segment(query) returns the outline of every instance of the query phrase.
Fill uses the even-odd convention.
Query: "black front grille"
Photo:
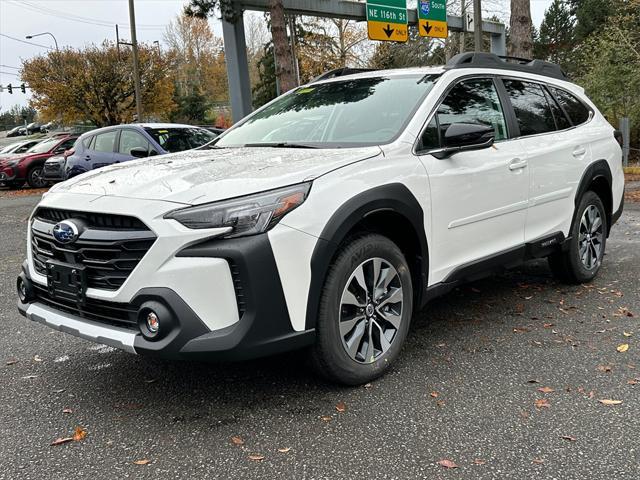
[[[109,302],[88,298],[86,298],[83,304],[79,305],[74,302],[56,297],[52,297],[48,292],[46,288],[34,283],[36,299],[42,303],[58,310],[91,320],[131,329],[137,329],[136,309],[131,307],[127,304]]]
[[[99,214],[40,208],[34,216],[31,229],[32,236],[31,245],[35,271],[46,277],[46,262],[53,259],[72,265],[84,265],[87,277],[87,287],[106,290],[116,290],[121,287],[131,273],[155,241],[157,237],[139,220],[132,217],[115,215]],[[75,219],[82,223],[85,228],[77,241],[63,246],[55,240],[51,232],[55,223],[67,219]]]
[[[116,230],[130,230],[151,232],[147,226],[137,218],[128,216],[121,215],[74,211],[41,207],[35,213],[34,218],[41,220],[45,222],[54,224],[67,219],[76,219],[83,220],[88,227],[93,229]]]

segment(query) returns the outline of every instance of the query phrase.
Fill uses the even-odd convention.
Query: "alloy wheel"
[[[579,251],[579,256],[583,265],[587,270],[591,270],[597,267],[601,260],[604,233],[603,232],[603,225],[601,213],[597,207],[593,205],[589,205],[584,212],[580,224],[578,237]]]
[[[387,261],[381,258],[373,258],[367,260],[358,266],[348,279],[341,298],[339,317],[339,329],[343,345],[349,357],[359,363],[373,363],[388,351],[396,337],[402,320],[403,290],[401,279],[396,269]]]
[[[46,180],[44,178],[44,172],[42,168],[37,168],[32,171],[31,176],[32,183],[35,188],[42,188],[47,185],[46,184]]]

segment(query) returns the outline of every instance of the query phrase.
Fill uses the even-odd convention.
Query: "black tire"
[[[568,248],[566,251],[555,253],[548,257],[548,262],[551,270],[556,278],[564,283],[577,284],[589,282],[595,278],[601,266],[605,251],[608,226],[605,208],[601,199],[594,191],[587,191],[582,197],[574,213]],[[583,260],[585,257],[582,252],[585,252],[584,247],[586,226],[582,222],[586,211],[595,208],[601,223],[599,242],[586,241],[587,249],[586,255],[596,260],[591,263],[587,257],[587,264],[593,263],[590,269]],[[600,247],[596,253],[594,244],[598,243]],[[590,232],[588,238],[596,238]]]
[[[31,188],[44,188],[49,184],[44,178],[43,165],[39,165],[30,168],[27,174],[27,182]]]
[[[410,271],[402,252],[390,239],[377,234],[369,234],[348,240],[338,253],[328,273],[323,287],[316,326],[316,342],[311,351],[311,362],[317,373],[331,381],[347,385],[359,385],[370,381],[385,373],[399,355],[407,335],[412,314],[413,298],[413,289]],[[367,285],[371,285],[376,263],[378,271],[378,288],[372,288],[374,299],[365,300],[364,294],[358,295],[365,308],[342,302],[347,288],[358,289],[359,282],[353,276],[360,267]],[[347,351],[347,336],[352,340],[351,345],[355,346],[358,332],[363,332],[358,342],[362,346],[353,358]],[[344,337],[339,328],[348,328],[347,323],[355,321],[355,316],[364,317]],[[353,307],[354,319],[345,321],[347,310]],[[380,345],[380,349],[368,349],[369,339],[372,346]],[[392,317],[397,327],[386,320]],[[375,313],[370,313],[369,304]],[[401,302],[394,302],[401,297]]]

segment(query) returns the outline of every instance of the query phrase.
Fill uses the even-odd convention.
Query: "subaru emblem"
[[[77,225],[73,222],[69,220],[65,220],[55,225],[52,232],[53,236],[58,243],[63,244],[68,244],[76,241],[79,236],[79,230]]]

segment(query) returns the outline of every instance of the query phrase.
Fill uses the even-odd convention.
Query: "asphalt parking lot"
[[[270,478],[321,479],[392,478],[528,479],[533,478],[582,479],[640,479],[640,204],[629,204],[608,242],[604,268],[591,285],[566,287],[553,281],[544,261],[530,263],[518,270],[468,285],[435,301],[415,317],[401,360],[389,375],[365,387],[342,388],[326,384],[307,371],[300,353],[233,365],[165,362],[139,357],[81,340],[26,321],[15,308],[14,282],[25,254],[26,220],[38,196],[0,196],[0,292],[3,300],[0,310],[0,479],[86,478]],[[54,439],[71,436],[77,426],[87,432],[83,439],[51,447]],[[450,460],[458,468],[447,468],[437,462]],[[623,402],[607,406],[600,400]]]

